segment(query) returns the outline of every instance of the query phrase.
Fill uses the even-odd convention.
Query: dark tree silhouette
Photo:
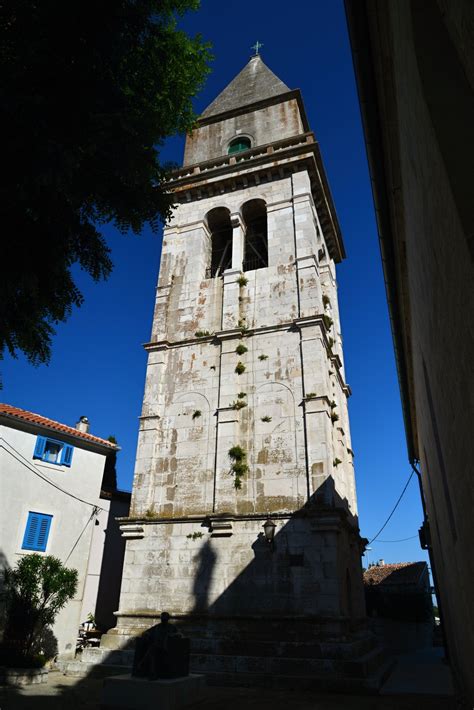
[[[110,221],[122,231],[140,232],[146,222],[155,229],[170,213],[170,197],[163,188],[170,167],[160,163],[160,148],[167,136],[190,130],[195,119],[190,101],[200,87],[208,70],[209,50],[199,36],[193,38],[177,28],[176,17],[197,8],[200,0],[107,0],[98,3],[81,0],[5,0],[0,10],[0,109],[2,113],[2,174],[0,197],[3,238],[0,272],[0,353],[22,351],[33,364],[49,361],[54,324],[65,320],[83,300],[70,272],[75,262],[95,280],[107,278],[112,267],[109,250],[97,226]]]

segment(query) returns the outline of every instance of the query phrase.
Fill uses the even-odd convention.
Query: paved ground
[[[282,691],[236,688],[208,688],[204,700],[189,706],[189,710],[243,710],[294,710],[456,710],[455,698],[425,695],[355,696],[330,694],[311,691]],[[21,689],[0,687],[0,710],[99,710],[102,680],[68,678],[57,672],[49,673],[48,683]]]

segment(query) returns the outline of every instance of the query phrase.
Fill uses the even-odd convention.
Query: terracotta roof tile
[[[66,434],[93,443],[99,444],[113,450],[119,450],[118,446],[108,441],[85,432],[82,432],[73,427],[68,426],[37,414],[4,403],[0,403],[0,414],[10,418],[38,425],[52,430],[57,432]]]
[[[391,584],[417,584],[423,572],[427,567],[426,562],[405,562],[403,563],[397,563],[378,565],[374,565],[364,572],[363,579],[365,585],[375,585],[384,584],[385,586]]]

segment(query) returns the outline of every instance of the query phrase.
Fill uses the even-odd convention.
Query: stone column
[[[239,213],[231,215],[231,223],[233,231],[232,234],[232,270],[237,270],[241,273],[244,256],[244,225],[241,217]]]

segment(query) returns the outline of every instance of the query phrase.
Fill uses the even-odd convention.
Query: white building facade
[[[95,614],[99,581],[95,571],[101,567],[107,529],[114,522],[109,519],[111,496],[104,499],[102,489],[106,459],[119,448],[108,441],[33,413],[8,405],[0,404],[0,567],[14,567],[22,555],[33,553],[56,556],[68,567],[78,570],[79,583],[75,596],[59,614],[53,628],[58,646],[58,654],[63,657],[74,656],[78,627],[88,613]],[[88,429],[86,422],[79,422],[78,427]],[[122,514],[128,510],[128,506],[121,508]]]

